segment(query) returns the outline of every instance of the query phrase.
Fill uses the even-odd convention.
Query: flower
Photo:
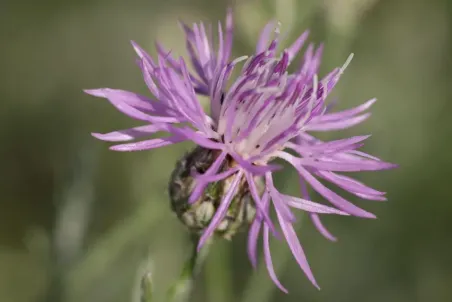
[[[279,32],[271,22],[264,28],[257,44],[256,51],[250,58],[244,57],[230,60],[233,31],[232,12],[228,11],[224,33],[220,22],[218,29],[218,48],[213,47],[213,42],[202,23],[191,27],[182,24],[186,37],[186,43],[194,73],[189,72],[184,58],[176,59],[157,43],[158,56],[156,61],[133,41],[132,44],[138,56],[138,62],[146,84],[155,99],[150,98],[127,91],[105,88],[85,91],[89,94],[108,99],[118,110],[135,119],[145,122],[143,126],[103,134],[93,133],[96,138],[106,141],[119,142],[134,140],[160,132],[167,132],[170,136],[114,145],[110,149],[118,151],[135,151],[148,150],[191,140],[200,148],[216,154],[200,174],[198,170],[191,174],[196,181],[190,193],[189,203],[194,204],[198,201],[209,184],[230,180],[216,208],[209,208],[207,227],[202,230],[198,247],[202,246],[212,235],[223,221],[241,186],[245,183],[257,213],[252,218],[248,238],[248,255],[254,267],[257,261],[257,241],[262,228],[264,257],[270,277],[282,291],[287,292],[278,280],[274,271],[269,246],[270,235],[280,236],[270,216],[270,205],[275,209],[277,221],[295,259],[310,281],[318,287],[294,228],[295,218],[292,209],[298,209],[308,212],[318,230],[327,238],[336,240],[321,223],[319,214],[350,215],[367,218],[376,218],[372,214],[356,206],[323,185],[318,179],[325,180],[363,199],[376,200],[385,200],[384,193],[371,188],[339,172],[370,171],[389,169],[396,166],[357,150],[369,136],[359,136],[324,142],[312,136],[310,132],[337,130],[352,127],[370,116],[365,111],[374,103],[374,99],[354,108],[332,113],[326,103],[326,98],[337,83],[352,57],[348,58],[344,65],[335,69],[320,80],[317,75],[322,53],[322,45],[316,49],[311,43],[304,54],[301,67],[290,75],[287,70],[307,38],[308,32],[304,33],[278,56],[275,50],[279,44]],[[273,182],[273,173],[282,167],[273,163],[275,159],[285,160],[297,170],[302,188],[301,198],[279,193]],[[311,201],[307,191],[308,184],[335,207],[331,207]],[[208,96],[210,100],[210,114],[206,114],[198,100],[198,95]],[[246,60],[237,79],[227,88],[233,69]],[[263,186],[259,189],[259,179]]]

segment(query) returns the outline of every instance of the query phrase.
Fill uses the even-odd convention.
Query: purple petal
[[[350,177],[342,175],[327,171],[319,171],[315,173],[324,179],[333,183],[345,190],[355,193],[361,194],[367,196],[372,196],[381,197],[386,193],[374,189],[369,187],[358,181]]]
[[[151,56],[134,41],[131,41],[131,43],[135,51],[140,59],[145,61],[151,65],[153,67],[155,67],[155,64]]]
[[[324,122],[310,123],[306,125],[305,130],[308,131],[325,131],[340,130],[352,127],[356,125],[361,123],[370,117],[370,113],[367,113],[362,115],[346,119],[329,122]]]
[[[285,220],[279,212],[277,212],[277,216],[282,230],[292,253],[296,260],[298,264],[304,272],[313,285],[319,289],[320,289],[311,270],[302,247],[298,239],[295,231],[291,223]]]
[[[350,172],[369,171],[373,171],[391,169],[396,167],[396,165],[389,163],[381,161],[367,160],[332,160],[312,159],[304,158],[299,161],[299,163],[304,166],[307,166],[322,170],[341,172]]]
[[[357,144],[365,140],[371,136],[368,135],[364,136],[357,136],[349,138],[336,140],[327,142],[323,142],[313,145],[305,146],[301,146],[290,142],[286,143],[286,147],[290,148],[302,154],[307,152],[310,153],[334,153],[352,150],[356,148],[362,144]]]
[[[263,52],[266,50],[270,40],[270,36],[273,31],[273,30],[275,27],[275,22],[268,22],[261,32],[260,35],[256,48],[256,54],[258,54]]]
[[[318,117],[313,120],[313,122],[325,122],[341,120],[352,117],[363,112],[371,107],[377,100],[374,98],[356,107],[342,111],[338,112],[330,113]]]
[[[285,152],[279,152],[278,155],[281,158],[285,160],[294,166],[300,175],[306,181],[321,195],[329,201],[334,205],[340,209],[352,215],[360,217],[369,218],[375,218],[375,215],[364,210],[356,206],[330,190],[322,184],[305,169],[300,165],[305,163],[306,159],[299,159]]]
[[[336,242],[337,240],[337,238],[328,231],[321,221],[319,215],[314,213],[313,212],[310,216],[315,226],[320,233],[326,238],[331,241]]]
[[[229,59],[231,53],[233,41],[233,26],[234,28],[233,19],[233,13],[231,8],[230,7],[227,11],[226,22],[226,31],[225,40],[223,46],[223,56],[222,65],[225,65]]]
[[[111,150],[118,151],[128,152],[129,151],[137,151],[148,150],[165,146],[181,142],[186,140],[186,138],[179,136],[170,136],[170,137],[147,140],[139,142],[126,144],[116,145],[110,147]]]
[[[279,235],[270,217],[269,218],[268,208],[267,210],[268,205],[262,201],[262,200],[259,196],[259,194],[255,183],[252,174],[248,172],[245,172],[245,174],[253,200],[254,198],[254,203],[257,209],[260,218],[263,218],[264,222],[268,225],[272,232],[275,237],[279,237]]]
[[[234,153],[230,154],[239,165],[246,170],[251,173],[257,176],[258,175],[262,175],[268,172],[272,172],[277,170],[281,168],[281,166],[277,165],[273,165],[259,166],[255,165],[248,161],[244,159],[240,156]]]
[[[202,181],[197,181],[197,182],[194,189],[189,198],[189,203],[191,204],[198,200],[201,196],[203,193],[205,188],[208,184],[208,182]],[[223,163],[225,159],[227,154],[226,152],[222,152],[213,163],[207,170],[203,175],[211,175],[215,173],[216,173]]]
[[[222,172],[218,174],[210,175],[205,175],[205,174],[197,176],[196,179],[205,182],[217,182],[224,179],[237,172],[237,171],[241,168],[237,166],[235,167],[230,169],[226,171]]]
[[[305,179],[317,192],[334,205],[345,212],[355,216],[366,218],[377,218],[374,214],[368,212],[358,207],[351,203],[332,191],[322,184],[306,170],[299,166],[296,167],[299,172]]]
[[[311,220],[313,221],[314,225],[319,232],[326,238],[331,241],[337,241],[337,238],[330,233],[323,224],[320,219],[319,215],[315,213],[310,213]],[[310,199],[308,190],[306,182],[301,176],[300,178],[300,184],[302,196],[307,199]]]
[[[280,195],[282,199],[282,200],[286,201],[289,206],[302,210],[312,213],[325,214],[332,214],[343,215],[348,216],[349,214],[345,212],[338,210],[334,208],[330,207],[317,203],[304,199],[286,195],[282,194]]]
[[[223,150],[224,149],[224,145],[225,144],[216,142],[210,139],[205,137],[205,136],[198,132],[196,132],[191,129],[186,127],[187,128],[176,128],[173,132],[178,133],[183,136],[199,145],[209,149],[219,150]]]
[[[159,112],[150,100],[138,94],[127,91],[107,88],[101,88],[103,89],[83,90],[88,94],[99,97],[107,98],[118,110],[133,118],[154,123],[178,123],[186,120],[182,117],[167,117],[165,112]],[[164,115],[162,116],[151,116],[146,113],[150,112]]]
[[[269,242],[269,230],[268,226],[264,225],[264,232],[263,230],[264,236],[263,240],[264,252],[264,257],[267,269],[271,279],[280,290],[287,294],[288,290],[281,284],[277,277],[273,266],[270,249]]]
[[[230,187],[228,191],[223,198],[210,223],[208,227],[204,231],[199,240],[197,248],[199,252],[202,247],[205,243],[212,235],[218,226],[225,216],[229,208],[231,202],[236,193],[241,179],[243,175],[243,171],[239,171],[232,182]]]
[[[128,129],[111,132],[103,134],[99,133],[92,133],[93,136],[101,140],[114,142],[121,141],[127,141],[135,139],[141,137],[150,135],[162,130],[158,125],[144,125],[146,126],[141,126]]]
[[[256,217],[253,222],[249,230],[248,235],[248,239],[247,250],[249,259],[253,268],[256,269],[257,265],[257,248],[258,238],[262,224],[262,219],[259,219]]]
[[[296,218],[292,212],[290,208],[284,201],[281,197],[281,195],[274,186],[271,173],[267,173],[265,176],[266,184],[273,203],[275,207],[276,212],[280,213],[287,220],[291,222],[295,222]]]
[[[291,62],[303,46],[309,34],[309,31],[305,31],[287,50],[289,57],[289,62]]]

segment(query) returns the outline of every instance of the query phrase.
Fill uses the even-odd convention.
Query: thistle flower
[[[193,141],[198,147],[179,162],[172,177],[170,191],[173,208],[184,222],[201,233],[198,246],[202,246],[215,232],[222,231],[225,237],[230,237],[238,226],[231,231],[227,224],[229,216],[245,216],[239,221],[251,224],[248,237],[248,254],[252,265],[256,266],[258,238],[262,228],[264,257],[270,277],[281,290],[288,292],[278,280],[274,271],[269,246],[270,234],[281,237],[270,215],[270,207],[275,210],[278,224],[295,259],[310,281],[318,287],[294,228],[296,221],[293,208],[308,212],[318,230],[327,238],[336,240],[321,223],[319,214],[351,215],[366,218],[376,218],[372,214],[356,206],[323,185],[318,179],[325,180],[361,198],[371,200],[385,200],[384,193],[371,188],[339,172],[369,171],[390,169],[393,165],[358,150],[369,136],[359,136],[324,142],[312,136],[310,132],[346,129],[362,122],[370,115],[364,112],[374,103],[374,99],[352,109],[330,113],[326,100],[353,56],[348,58],[344,64],[320,79],[317,74],[321,59],[322,47],[307,46],[301,65],[294,73],[288,73],[287,69],[307,39],[308,32],[304,33],[278,56],[276,50],[281,41],[278,29],[271,22],[264,28],[257,44],[255,54],[230,60],[233,32],[232,12],[228,11],[224,33],[220,22],[218,26],[218,47],[214,47],[212,38],[202,23],[189,27],[182,24],[194,73],[189,72],[184,58],[176,59],[158,43],[156,61],[133,41],[132,43],[146,84],[154,98],[150,98],[127,91],[106,88],[86,91],[86,93],[107,99],[120,111],[133,118],[145,122],[143,126],[103,134],[93,133],[100,140],[118,142],[135,140],[160,132],[167,132],[169,136],[111,146],[114,151],[137,151],[148,150],[187,141]],[[273,173],[281,168],[272,162],[281,159],[291,164],[298,172],[302,190],[301,197],[289,196],[278,191],[273,182]],[[311,201],[307,191],[308,185],[335,207],[332,207]],[[206,95],[210,100],[210,114],[206,113],[198,100],[198,95]],[[232,71],[245,59],[240,75],[228,86]]]

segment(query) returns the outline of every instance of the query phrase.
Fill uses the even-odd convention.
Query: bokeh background
[[[373,97],[378,97],[371,119],[351,130],[327,134],[329,139],[368,133],[374,134],[364,150],[400,165],[398,170],[361,174],[360,179],[388,193],[389,202],[379,203],[352,200],[377,214],[379,219],[371,221],[347,217],[326,217],[326,224],[339,239],[336,243],[329,242],[316,232],[309,220],[300,216],[299,235],[322,290],[318,291],[309,283],[292,258],[286,245],[273,240],[272,252],[279,276],[291,293],[285,296],[272,284],[262,264],[256,272],[252,270],[245,253],[246,236],[242,233],[231,242],[221,241],[214,244],[195,283],[191,301],[227,302],[314,301],[355,302],[406,301],[452,302],[452,173],[451,141],[452,137],[452,0],[238,0],[234,2],[215,0],[95,0],[61,1],[2,0],[0,4],[0,99],[2,106],[0,113],[0,302],[56,301],[73,302],[102,302],[137,301],[139,278],[145,271],[152,271],[155,301],[160,301],[178,274],[191,249],[188,234],[169,209],[167,182],[175,162],[193,145],[185,144],[142,153],[116,153],[108,150],[108,145],[91,137],[90,131],[106,132],[135,125],[135,121],[123,116],[105,101],[82,94],[82,88],[113,87],[146,93],[129,41],[134,39],[153,54],[156,38],[178,55],[185,55],[183,37],[176,21],[214,23],[223,19],[227,5],[234,7],[236,26],[234,56],[252,53],[260,28],[269,20],[276,19],[282,22],[282,30],[294,38],[306,28],[311,28],[311,41],[326,43],[322,72],[342,64],[351,51],[355,57],[335,92],[339,99],[338,109],[353,106]],[[278,186],[288,193],[297,194],[296,173],[290,170],[277,176]]]

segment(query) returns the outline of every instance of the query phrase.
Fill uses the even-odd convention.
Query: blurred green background
[[[284,244],[273,241],[272,252],[279,276],[291,293],[285,296],[272,284],[262,264],[256,272],[252,270],[246,255],[246,234],[240,234],[231,242],[218,242],[213,246],[202,271],[195,283],[191,301],[245,302],[296,301],[372,302],[377,301],[452,301],[452,194],[449,186],[452,179],[452,118],[452,1],[448,0],[246,0],[231,2],[215,0],[139,0],[21,1],[3,0],[0,4],[0,98],[3,108],[0,112],[1,165],[0,200],[0,302],[47,301],[101,302],[137,301],[139,277],[147,270],[153,273],[156,302],[160,300],[177,275],[190,250],[187,232],[168,208],[167,181],[175,162],[193,145],[185,144],[141,153],[116,153],[108,150],[108,145],[91,137],[90,132],[104,132],[133,126],[135,122],[119,113],[105,101],[82,94],[82,88],[113,87],[146,93],[129,40],[134,40],[153,53],[156,38],[178,54],[185,55],[183,37],[176,20],[213,22],[224,19],[226,6],[232,5],[235,11],[235,33],[234,56],[252,53],[259,29],[270,19],[281,20],[283,33],[289,31],[292,38],[311,27],[311,41],[327,43],[322,72],[342,64],[351,51],[356,55],[336,90],[340,109],[353,106],[373,97],[378,97],[371,119],[352,130],[327,134],[329,139],[368,133],[374,134],[364,150],[401,166],[396,170],[358,175],[367,183],[388,193],[389,203],[380,203],[352,200],[377,214],[379,219],[371,221],[347,217],[325,217],[324,222],[339,239],[337,243],[329,242],[316,232],[309,220],[300,217],[299,236],[322,290],[318,291],[308,282]],[[278,185],[287,192],[297,195],[296,174],[289,170],[279,175]]]

